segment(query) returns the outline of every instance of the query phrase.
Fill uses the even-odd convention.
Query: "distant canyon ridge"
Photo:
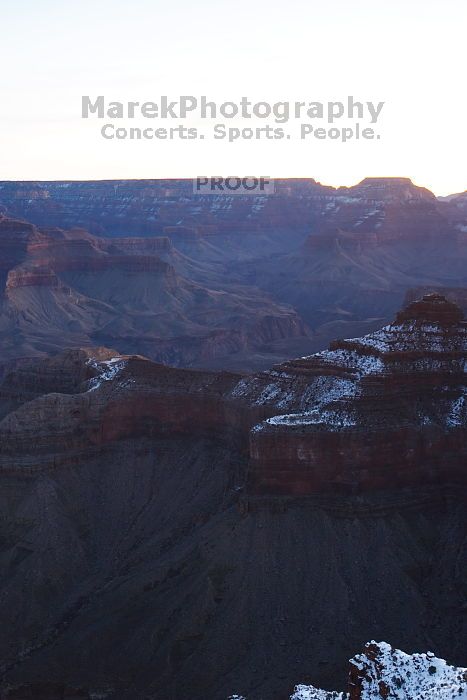
[[[291,358],[324,349],[331,340],[369,333],[389,321],[404,302],[437,290],[466,309],[467,267],[467,193],[439,198],[405,178],[367,178],[354,187],[331,188],[310,179],[275,180],[275,195],[193,195],[191,180],[129,180],[73,182],[0,182],[0,321],[2,359],[8,361],[60,351],[67,347],[108,346],[122,353],[138,353],[173,366],[256,371]]]

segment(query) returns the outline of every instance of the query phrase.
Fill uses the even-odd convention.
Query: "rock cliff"
[[[221,283],[222,274],[213,263],[208,269],[176,251],[167,238],[121,239],[115,244],[110,239],[101,239],[81,230],[39,229],[25,222],[0,217],[0,312],[1,350],[3,358],[11,360],[42,354],[73,346],[108,345],[128,353],[141,353],[168,364],[187,366],[209,364],[235,354],[249,355],[274,353],[274,345],[293,340],[306,342],[312,333],[292,308],[275,302],[265,293],[240,284]]]
[[[379,331],[359,339],[335,341],[329,351],[275,368],[270,374],[263,401],[268,405],[281,407],[281,413],[254,427],[251,434],[251,479],[254,488],[261,492],[306,494],[324,490],[347,489],[352,491],[444,481],[465,482],[467,410],[467,326],[460,308],[440,295],[430,294],[409,305],[397,315],[395,322]],[[287,387],[303,386],[303,376],[307,377],[308,388],[298,395]],[[299,404],[302,411],[285,413],[284,408],[296,409]],[[246,381],[246,391],[254,388]]]
[[[463,665],[467,635],[465,612],[466,520],[465,497],[465,326],[458,308],[438,295],[411,304],[390,326],[367,337],[338,342],[328,351],[290,362],[255,375],[175,369],[103,348],[66,351],[53,356],[4,363],[0,380],[0,610],[0,687],[3,693],[52,692],[59,698],[68,691],[121,700],[150,697],[155,700],[221,700],[238,691],[250,700],[289,698],[297,680],[314,687],[345,688],[348,658],[369,638],[385,639],[398,648],[427,649]],[[277,428],[281,440],[261,442],[261,434],[274,435]],[[329,479],[339,483],[329,491]]]
[[[465,289],[467,285],[467,218],[462,196],[440,199],[405,178],[367,178],[353,187],[328,188],[312,180],[276,180],[276,192],[269,196],[199,196],[192,193],[190,180],[165,180],[88,182],[0,182],[0,289],[4,291],[0,322],[6,333],[0,349],[7,358],[32,356],[74,346],[109,345],[126,354],[143,354],[155,360],[176,366],[255,371],[290,358],[324,349],[334,337],[361,336],[389,322],[403,302],[409,289]]]
[[[410,655],[393,648],[388,643],[377,643],[373,641],[366,645],[363,652],[350,660],[349,669],[348,691],[331,693],[311,687],[298,686],[290,700],[462,700],[467,698],[467,669],[449,666],[443,659],[437,659],[432,652]]]

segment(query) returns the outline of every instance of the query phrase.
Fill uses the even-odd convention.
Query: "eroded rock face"
[[[384,178],[372,177],[368,177],[363,180],[353,188],[348,188],[349,191],[367,200],[382,201],[433,201],[435,197],[432,192],[424,188],[414,186],[410,178],[398,177],[388,177]]]
[[[143,354],[157,361],[177,366],[208,365],[217,359],[243,353],[246,357],[291,339],[306,341],[311,331],[292,308],[276,302],[262,292],[227,282],[224,290],[225,275],[215,265],[203,267],[176,251],[167,236],[142,239],[123,238],[116,241],[98,238],[81,229],[65,230],[49,228],[39,229],[32,224],[0,216],[0,349],[3,360],[11,360],[57,352],[68,347],[106,345],[129,354]]]
[[[11,363],[4,368],[4,376],[0,386],[0,471],[30,473],[81,463],[99,454],[101,450],[125,439],[189,436],[218,439],[247,455],[248,449],[248,432],[251,426],[272,413],[266,408],[231,398],[232,389],[239,383],[240,375],[224,372],[219,373],[177,369],[154,363],[142,356],[122,356],[106,348],[68,350],[54,357]]]
[[[40,225],[54,225],[62,227],[83,226],[99,235],[133,234],[147,236],[174,234],[188,239],[201,235],[207,236],[281,227],[303,228],[312,215],[321,196],[335,193],[335,188],[323,186],[311,179],[307,180],[278,181],[277,197],[227,196],[207,196],[193,195],[193,180],[129,180],[90,182],[62,182],[0,183],[0,202],[15,216],[26,217]]]
[[[347,692],[330,692],[309,686],[298,686],[290,700],[465,700],[467,696],[467,669],[450,666],[442,659],[437,658],[432,652],[409,655],[383,642],[378,643],[373,641],[365,645],[364,651],[350,660],[348,687]]]
[[[304,494],[339,488],[353,491],[454,480],[465,483],[467,410],[467,326],[460,308],[440,295],[432,294],[412,303],[398,315],[395,322],[379,331],[359,339],[335,341],[329,351],[275,368],[268,376],[270,382],[256,400],[282,409],[280,414],[253,428],[251,434],[252,487],[259,492]],[[246,381],[244,392],[255,392],[254,381]],[[293,410],[284,415],[285,406]],[[301,404],[302,412],[296,412],[296,407]],[[305,406],[302,398],[308,392]]]
[[[396,317],[396,323],[402,324],[412,322],[429,325],[431,323],[441,328],[452,329],[452,332],[455,334],[459,325],[464,320],[464,315],[461,308],[454,302],[449,300],[441,294],[435,293],[431,293],[426,295],[422,298],[408,304],[406,308],[399,312]]]
[[[12,469],[15,461],[24,471],[73,462],[85,453],[133,436],[192,434],[220,437],[245,453],[249,450],[251,468],[249,486],[250,492],[302,495],[339,490],[347,492],[397,488],[420,484],[465,483],[466,429],[466,365],[467,327],[458,306],[435,293],[410,304],[391,325],[365,337],[333,342],[330,350],[280,365],[262,374],[242,378],[235,374],[172,369],[138,356],[121,356],[107,349],[70,351],[50,359],[17,362],[5,368],[0,391],[1,431],[0,466]]]
[[[192,180],[162,180],[79,182],[36,182],[26,183],[0,182],[0,201],[14,216],[25,217],[39,225],[53,225],[68,228],[81,225],[99,235],[127,235],[130,230],[135,235],[177,235],[183,238],[285,228],[306,230],[311,224],[321,224],[325,221],[348,221],[349,215],[358,228],[367,217],[375,224],[385,218],[385,210],[407,205],[406,216],[411,218],[427,209],[436,215],[436,198],[430,191],[414,185],[408,178],[366,178],[356,186],[335,188],[322,185],[311,179],[276,180],[274,196],[194,196]],[[337,210],[342,211],[336,219]]]
[[[465,444],[464,403],[457,402],[465,375],[465,326],[452,317],[452,307],[439,300],[423,300],[423,306],[441,305],[449,322],[439,325],[414,316],[368,337],[337,342],[334,349],[247,377],[232,373],[182,370],[104,348],[79,350],[4,365],[0,387],[0,617],[0,686],[5,689],[49,682],[72,688],[111,689],[116,700],[150,697],[156,700],[221,700],[236,691],[253,700],[288,698],[297,679],[323,687],[345,687],[347,660],[363,639],[388,639],[405,649],[431,649],[461,665],[465,654],[465,489],[460,488]],[[269,419],[281,429],[281,440],[249,461],[249,431]],[[325,469],[333,478],[347,472],[362,477],[357,495],[327,489]],[[404,470],[382,470],[375,437],[388,460],[410,448]],[[268,494],[284,459],[288,460],[287,480],[280,481],[279,498]],[[324,480],[309,481],[309,472],[323,448],[331,459],[318,465]],[[306,415],[315,428],[289,426],[291,414]],[[302,473],[297,467],[297,444],[306,450]],[[452,461],[437,461],[441,441]],[[427,484],[426,464],[433,472],[435,483]],[[414,459],[424,448],[429,462]],[[409,474],[414,488],[401,490]],[[317,433],[326,437],[326,444],[313,442]]]
[[[364,335],[390,322],[410,287],[467,286],[467,217],[457,198],[440,199],[405,178],[367,178],[354,187],[328,188],[310,179],[276,180],[276,193],[266,197],[193,196],[191,180],[0,183],[0,277],[2,355],[11,358],[52,353],[67,347],[105,345],[118,348],[122,354],[143,354],[157,361],[176,366],[257,371],[289,358],[325,349],[332,338]],[[17,217],[28,219],[36,225],[11,220]]]
[[[440,294],[450,301],[454,302],[458,306],[462,309],[464,316],[467,316],[467,288],[461,287],[436,287],[435,289],[426,287],[420,287],[408,290],[405,300],[405,305],[418,300],[426,294],[432,293],[436,293]]]
[[[349,700],[375,700],[380,697],[388,700],[399,698],[410,700],[432,699],[451,700],[467,697],[467,669],[449,666],[444,660],[436,658],[432,652],[410,655],[393,648],[387,643],[369,642],[362,653],[350,660],[349,687]]]

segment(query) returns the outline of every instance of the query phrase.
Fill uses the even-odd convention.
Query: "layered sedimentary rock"
[[[122,180],[93,182],[40,182],[22,183],[0,182],[0,202],[12,215],[28,218],[39,225],[54,225],[67,228],[80,225],[99,235],[155,235],[174,234],[189,238],[199,235],[208,236],[269,229],[273,227],[289,227],[303,229],[314,216],[317,202],[323,195],[335,193],[334,188],[323,186],[313,180],[277,181],[277,196],[227,196],[224,192],[216,196],[193,194],[193,180]]]
[[[460,394],[465,375],[465,329],[456,306],[433,296],[409,308],[392,326],[366,338],[337,342],[333,350],[299,359],[252,376],[169,368],[140,357],[102,348],[67,351],[48,358],[22,359],[4,365],[0,381],[0,619],[0,688],[3,693],[86,688],[91,698],[175,700],[223,700],[236,691],[251,700],[289,698],[297,681],[323,688],[345,688],[348,659],[365,639],[380,638],[410,650],[428,648],[462,666],[467,636],[465,612],[466,520],[464,476],[459,466],[465,465],[465,405]],[[329,491],[327,481],[309,480],[322,444],[311,448],[317,430],[289,428],[289,414],[305,414],[329,439],[326,449],[331,477],[336,466],[362,478],[358,485]],[[394,433],[403,460],[406,435],[417,449],[429,445],[435,462],[405,462],[405,470],[382,470],[373,437],[377,432],[387,456],[395,453],[389,437]],[[251,461],[249,440],[252,427],[281,427],[281,441],[263,451],[253,431]],[[276,479],[280,456],[288,461],[288,483]],[[304,443],[306,461],[297,460],[297,434]],[[334,438],[352,434],[341,455]],[[453,461],[438,461],[440,440]],[[403,488],[409,472],[413,489]],[[367,474],[360,466],[367,459]]]
[[[356,186],[335,188],[322,185],[311,179],[275,180],[275,194],[268,196],[229,196],[225,192],[210,197],[193,194],[192,180],[150,180],[132,181],[0,183],[0,202],[15,216],[25,217],[39,225],[54,225],[66,228],[81,225],[99,235],[179,235],[187,238],[253,231],[281,229],[305,230],[326,225],[331,221],[345,227],[365,228],[370,224],[377,227],[383,226],[387,212],[390,220],[397,211],[403,211],[401,221],[407,223],[421,215],[430,227],[441,220],[437,211],[435,196],[425,188],[417,187],[407,178],[366,178]],[[446,201],[442,211],[451,206]],[[431,219],[425,215],[431,213]]]
[[[250,473],[248,491],[261,494],[269,493],[303,495],[340,490],[356,492],[422,484],[465,483],[467,326],[460,308],[440,295],[431,294],[409,304],[389,326],[361,338],[333,342],[329,350],[276,366],[267,372],[243,378],[235,374],[172,369],[139,356],[123,356],[108,349],[69,351],[50,359],[17,361],[4,366],[0,393],[0,408],[2,412],[0,462],[5,470],[22,455],[24,471],[69,462],[83,451],[136,435],[197,434],[222,436],[246,453],[249,433]],[[28,448],[34,438],[34,451]]]
[[[434,288],[422,287],[411,289],[409,289],[406,295],[405,303],[408,304],[417,300],[426,294],[434,292],[440,294],[450,301],[456,303],[462,310],[465,316],[467,316],[467,287],[438,287]]]
[[[338,203],[323,211],[322,221],[300,246],[284,255],[257,259],[244,265],[256,284],[276,298],[289,303],[316,332],[323,344],[316,349],[324,349],[333,338],[364,334],[375,330],[391,320],[403,303],[409,289],[463,288],[467,286],[466,233],[456,228],[429,208],[436,208],[437,204],[389,204],[382,202],[378,213],[362,216],[362,208],[370,206],[361,204],[343,205]]]
[[[39,229],[25,222],[0,217],[0,324],[2,357],[9,360],[38,355],[73,346],[105,345],[119,348],[120,352],[141,353],[168,364],[188,366],[208,364],[218,359],[241,353],[245,355],[273,351],[275,344],[294,339],[305,341],[312,333],[292,308],[275,302],[263,292],[237,284],[223,283],[223,273],[215,265],[204,267],[176,251],[168,238],[110,240],[97,238],[82,230]]]
[[[110,350],[102,349],[97,352],[80,351],[64,353],[51,360],[18,363],[13,370],[7,372],[0,389],[0,404],[6,414],[1,424],[0,470],[21,469],[23,474],[78,463],[97,454],[102,447],[129,438],[186,435],[194,434],[208,438],[220,434],[228,441],[231,434],[246,450],[248,422],[242,424],[242,412],[224,401],[224,395],[238,382],[238,375],[221,374],[172,369],[137,356],[114,356]]]
[[[352,188],[339,188],[341,193],[345,191],[366,200],[375,201],[432,201],[436,198],[428,189],[421,187],[415,187],[410,178],[400,177],[368,177]]]
[[[467,287],[467,217],[457,198],[442,200],[404,178],[367,178],[354,187],[328,188],[312,180],[278,180],[272,196],[194,196],[188,180],[28,183],[0,183],[0,207],[4,217],[0,226],[0,288],[8,292],[0,322],[8,338],[1,349],[7,357],[39,354],[73,346],[111,345],[123,353],[138,353],[177,366],[256,371],[290,358],[326,348],[332,338],[364,335],[389,322],[411,288]],[[19,221],[10,221],[18,216],[33,221],[40,229]]]
[[[460,308],[439,295],[433,294],[411,304],[397,316],[395,322],[379,331],[359,339],[335,341],[329,351],[279,367],[270,373],[264,401],[269,405],[296,407],[298,396],[286,394],[285,386],[303,385],[303,375],[308,379],[307,411],[282,413],[253,428],[251,435],[252,486],[260,492],[305,494],[338,489],[360,490],[446,481],[465,482],[467,453],[466,435],[467,421],[467,327]]]

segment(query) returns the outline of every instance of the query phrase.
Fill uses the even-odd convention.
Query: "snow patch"
[[[452,402],[450,411],[447,417],[446,422],[449,427],[459,427],[467,425],[467,389],[464,388],[462,395],[458,398]]]
[[[99,362],[93,359],[88,360],[87,364],[96,369],[99,373],[99,375],[89,380],[88,387],[88,393],[96,390],[105,382],[113,380],[127,365],[127,360],[123,359],[120,357],[116,357],[107,361]]]
[[[322,690],[312,687],[313,686],[297,685],[295,691],[289,700],[346,700],[349,696],[346,694],[337,692]]]
[[[467,700],[467,669],[448,666],[444,660],[437,658],[430,652],[410,655],[393,648],[387,643],[379,643],[371,642],[378,651],[375,660],[370,661],[365,653],[357,656],[350,662],[358,669],[364,669],[365,678],[362,684],[361,700],[376,700],[380,695],[382,682],[390,689],[387,696],[388,700],[454,700]]]
[[[436,657],[430,652],[410,655],[393,648],[387,643],[370,642],[365,653],[355,656],[350,662],[357,677],[357,686],[353,685],[353,695],[360,700],[379,700],[383,697],[389,700],[467,700],[467,669],[450,666],[442,659]],[[297,685],[289,700],[351,700],[348,692],[328,691],[305,685]],[[242,696],[233,695],[228,700],[247,700]]]

